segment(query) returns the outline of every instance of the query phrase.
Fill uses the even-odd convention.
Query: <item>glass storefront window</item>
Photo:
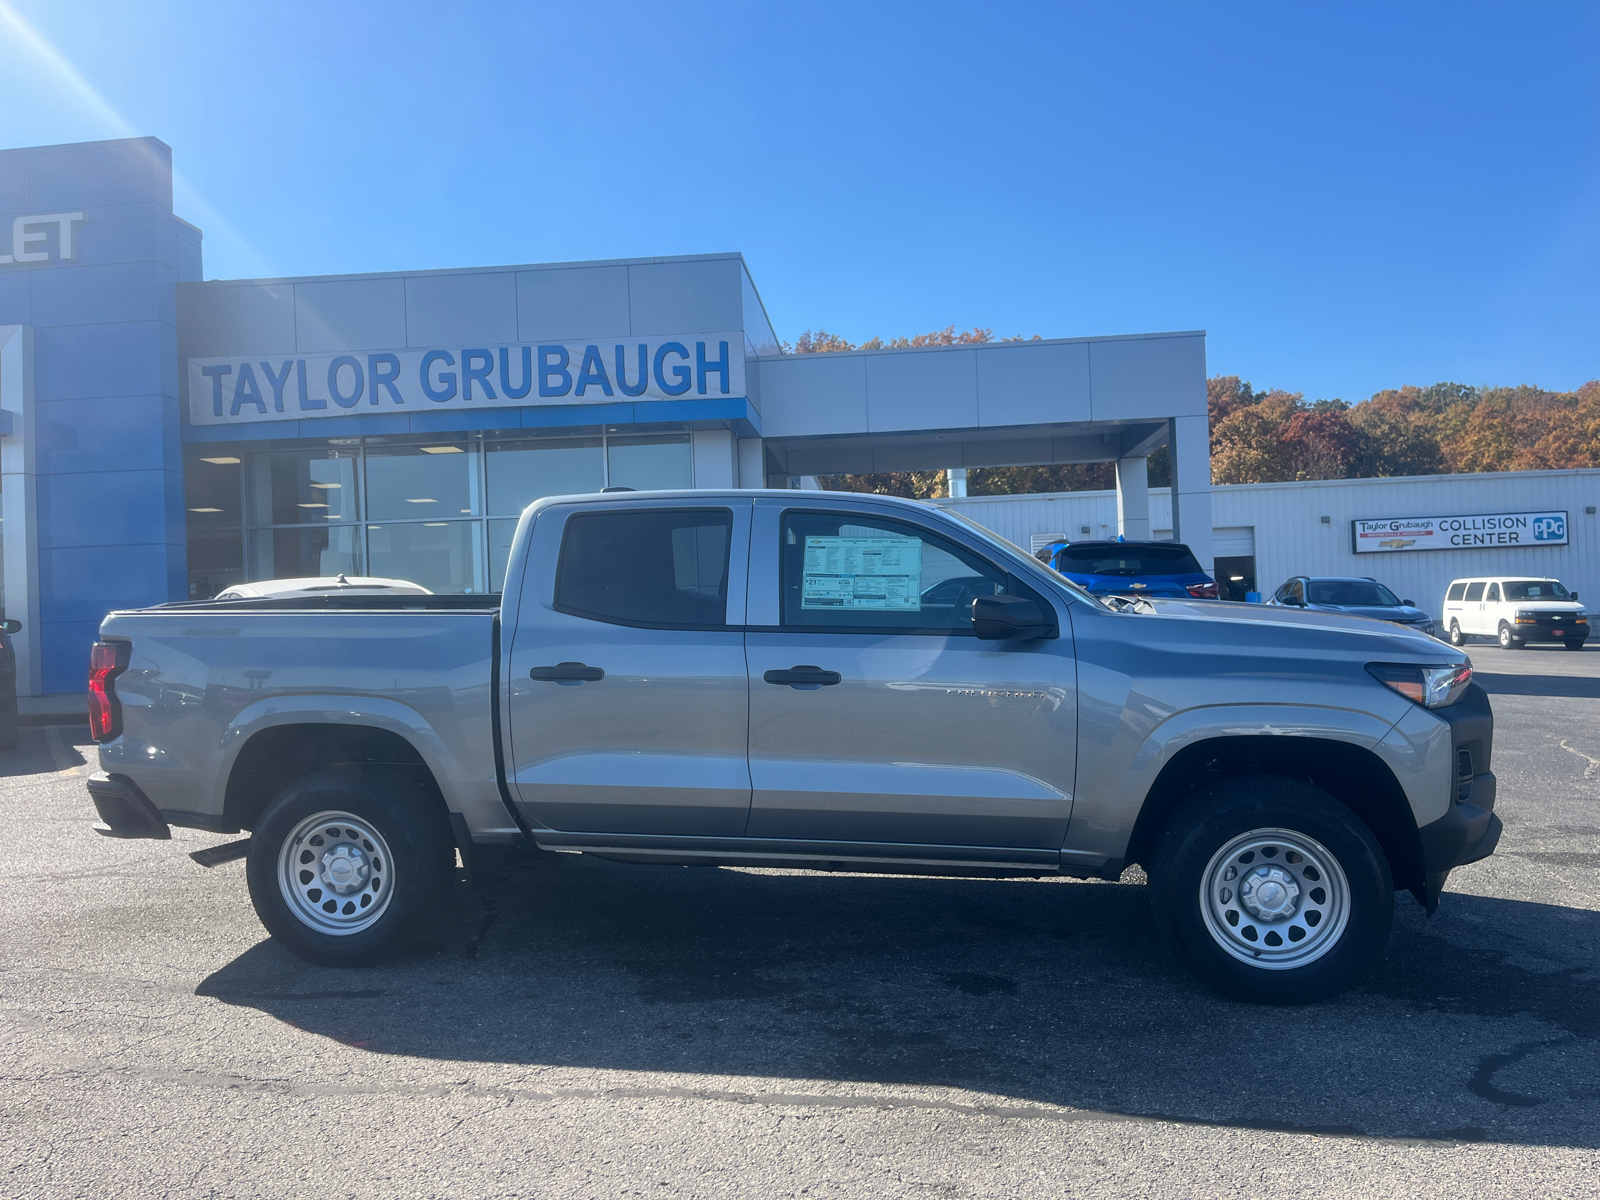
[[[355,520],[358,515],[356,456],[350,452],[327,450],[277,451],[250,455],[248,492],[250,525],[312,524],[324,520]]]
[[[648,490],[689,488],[694,486],[689,435],[683,434],[608,439],[607,446],[609,473],[608,486]]]
[[[243,524],[241,482],[242,459],[238,456],[218,454],[213,456],[188,458],[185,462],[184,477],[186,518],[190,529],[240,528]]]
[[[249,578],[253,580],[318,577],[332,577],[340,574],[361,575],[360,526],[330,526],[259,530],[249,533]]]
[[[547,496],[594,492],[607,485],[642,490],[688,488],[694,485],[691,446],[688,434],[512,438],[501,432],[493,443],[449,435],[422,444],[343,444],[312,449],[192,448],[186,460],[184,485],[189,533],[190,597],[205,600],[235,582],[358,574],[408,579],[441,594],[500,591],[519,514],[528,504]]]
[[[367,526],[368,572],[374,576],[407,580],[439,594],[483,592],[479,531],[481,523],[474,521],[450,521],[446,522],[409,522]]]
[[[188,539],[189,600],[208,600],[229,585],[245,582],[243,539],[241,531],[211,532],[198,532],[191,530]]]
[[[475,446],[443,445],[368,448],[366,460],[368,519],[380,521],[407,520],[442,520],[478,513],[478,475],[480,458]]]
[[[605,465],[601,438],[574,439],[494,444],[486,447],[487,512],[498,515],[517,515],[532,502],[545,496],[595,492],[605,486]]]
[[[488,522],[489,532],[489,590],[493,592],[503,591],[507,564],[518,521],[512,520],[492,520]]]

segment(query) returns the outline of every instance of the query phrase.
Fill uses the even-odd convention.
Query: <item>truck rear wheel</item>
[[[252,834],[246,872],[252,900],[262,924],[297,957],[324,967],[366,965],[403,951],[425,930],[454,874],[451,833],[437,801],[406,771],[386,766],[348,765],[324,770],[292,784],[269,805]]]
[[[1176,813],[1163,834],[1151,867],[1151,895],[1157,923],[1168,942],[1207,983],[1230,996],[1255,1003],[1298,1004],[1325,998],[1349,987],[1385,944],[1393,917],[1393,881],[1386,858],[1366,825],[1339,801],[1311,785],[1275,776],[1248,776],[1203,789]]]

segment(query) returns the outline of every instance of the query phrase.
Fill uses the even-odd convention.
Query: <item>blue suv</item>
[[[1196,599],[1219,599],[1217,582],[1204,572],[1187,545],[1168,541],[1130,541],[1119,537],[1115,540],[1081,541],[1048,544],[1037,555],[1055,570],[1094,595]]]

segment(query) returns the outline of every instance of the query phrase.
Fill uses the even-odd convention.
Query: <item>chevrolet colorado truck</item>
[[[837,492],[690,491],[547,497],[521,515],[500,596],[308,596],[177,603],[109,614],[91,655],[90,707],[100,769],[87,784],[107,835],[168,838],[170,825],[251,834],[243,853],[250,896],[267,931],[316,964],[362,964],[396,953],[423,932],[457,871],[511,846],[637,862],[776,866],[881,873],[1118,878],[1131,863],[1144,866],[1158,926],[1174,950],[1217,989],[1254,1002],[1303,1003],[1347,987],[1385,944],[1397,890],[1434,911],[1449,871],[1490,854],[1498,840],[1490,706],[1463,652],[1391,623],[1273,607],[1178,599],[1101,601],[977,524],[928,504]]]

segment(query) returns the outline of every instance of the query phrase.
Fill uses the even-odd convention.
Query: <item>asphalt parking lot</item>
[[[247,901],[242,862],[201,869],[185,853],[229,839],[178,830],[172,843],[107,841],[91,834],[83,729],[27,729],[20,750],[0,760],[0,1072],[0,1194],[9,1197],[989,1196],[1600,1195],[1600,650],[1470,648],[1497,713],[1495,757],[1505,835],[1494,858],[1456,872],[1434,919],[1403,897],[1387,956],[1360,989],[1313,1008],[1263,1009],[1224,1001],[1201,987],[1158,947],[1138,882],[974,881],[618,865],[567,855],[526,856],[490,890],[457,898],[439,951],[377,969],[317,970],[268,942]]]

